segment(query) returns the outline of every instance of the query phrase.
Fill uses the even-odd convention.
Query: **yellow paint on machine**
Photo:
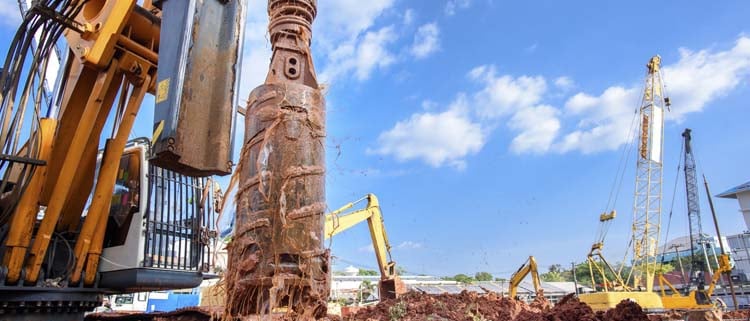
[[[163,131],[164,127],[164,120],[161,120],[156,128],[153,133],[152,137],[151,144],[153,144],[158,140],[160,136]]]
[[[590,306],[595,311],[604,311],[615,307],[619,303],[624,300],[630,300],[636,302],[645,310],[660,310],[664,309],[661,296],[654,292],[599,292],[597,293],[588,293],[579,295],[579,299]]]
[[[159,82],[157,87],[156,103],[160,103],[164,101],[168,98],[169,91],[170,79],[168,78]]]

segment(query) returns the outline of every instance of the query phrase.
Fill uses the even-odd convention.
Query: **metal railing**
[[[211,249],[216,241],[215,232],[215,219],[213,187],[210,179],[197,177],[191,177],[158,167],[150,165],[148,176],[148,205],[144,215],[146,222],[146,234],[144,262],[144,267],[160,268],[174,270],[206,272],[211,264]]]

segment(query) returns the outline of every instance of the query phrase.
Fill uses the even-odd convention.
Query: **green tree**
[[[565,277],[563,275],[561,271],[549,271],[551,272],[544,273],[540,275],[541,280],[547,282],[562,282],[567,281]]]
[[[562,265],[558,264],[553,264],[548,267],[548,272],[562,273],[563,271]]]
[[[465,274],[458,274],[454,276],[446,279],[448,280],[452,280],[460,283],[469,284],[474,282],[475,280],[474,278]]]
[[[373,270],[363,269],[359,269],[358,275],[361,276],[377,276],[379,273],[377,271]]]
[[[493,279],[493,275],[487,272],[477,272],[474,278],[478,281],[492,281]]]

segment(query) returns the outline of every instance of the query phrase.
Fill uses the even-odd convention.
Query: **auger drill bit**
[[[326,315],[326,303],[329,292],[329,254],[323,245],[323,230],[325,206],[325,171],[324,150],[325,128],[325,103],[317,81],[310,50],[312,23],[316,15],[316,0],[269,0],[268,11],[270,17],[269,30],[273,53],[268,74],[264,84],[254,90],[249,96],[245,127],[245,135],[240,164],[240,186],[237,198],[236,229],[229,250],[230,261],[227,276],[227,315],[236,317],[285,311],[299,319],[312,319]]]

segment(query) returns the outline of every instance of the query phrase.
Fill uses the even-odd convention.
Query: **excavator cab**
[[[207,272],[210,265],[210,250],[215,239],[213,200],[215,191],[210,179],[186,176],[157,166],[149,162],[150,142],[144,138],[130,141],[121,157],[104,236],[103,249],[99,266],[100,278],[100,287],[127,292],[197,287],[202,281],[202,272]]]

